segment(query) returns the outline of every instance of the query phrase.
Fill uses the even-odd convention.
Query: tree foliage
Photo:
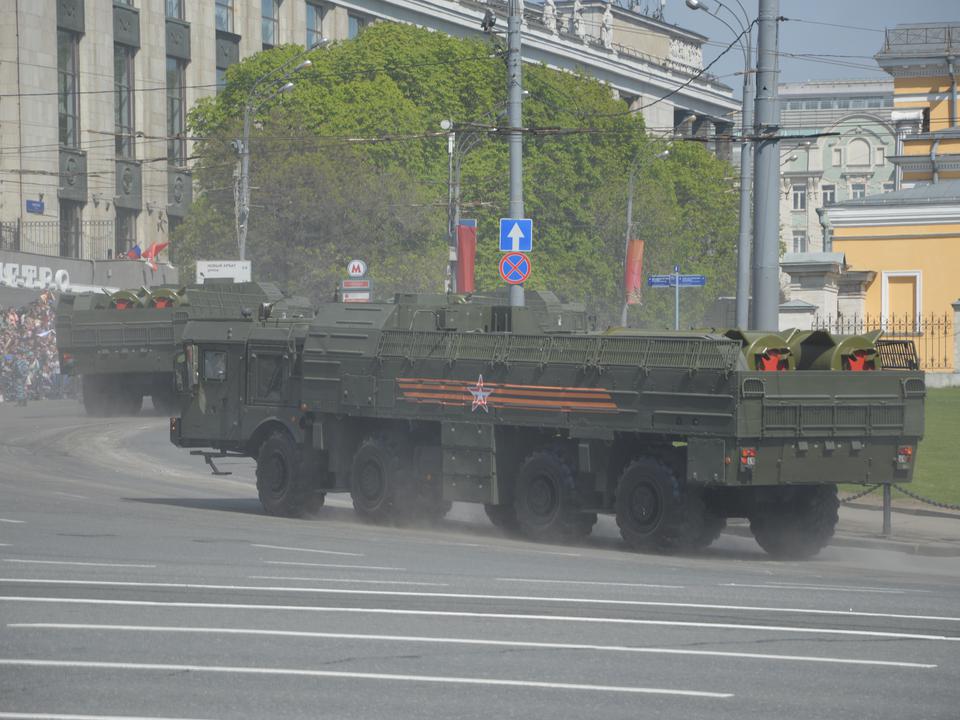
[[[329,297],[349,258],[364,258],[381,296],[397,290],[442,290],[447,254],[448,139],[439,122],[452,119],[460,146],[472,148],[462,159],[462,216],[478,218],[477,282],[480,290],[497,287],[498,221],[509,208],[505,67],[502,49],[487,42],[458,39],[406,25],[379,23],[365,29],[358,38],[308,53],[312,65],[293,74],[293,90],[277,94],[289,71],[305,57],[301,48],[286,46],[259,53],[228,69],[226,89],[215,97],[201,100],[189,114],[190,131],[198,138],[196,176],[200,194],[180,232],[179,259],[187,265],[199,258],[236,256],[234,195],[237,155],[231,142],[240,137],[244,107],[249,104],[255,119],[251,140],[251,215],[247,247],[258,276],[319,298]],[[653,158],[665,143],[646,136],[640,114],[630,114],[605,85],[584,76],[536,66],[524,66],[524,195],[526,216],[534,218],[533,273],[527,287],[549,288],[569,300],[585,300],[605,322],[617,317],[621,303],[627,179],[633,167],[637,177],[634,205],[635,235],[646,240],[645,271],[663,272],[679,262],[685,272],[702,272],[710,277],[707,291],[685,291],[685,318],[695,325],[714,296],[732,291],[737,201],[725,179],[730,169],[697,143],[674,142],[667,159]],[[672,293],[645,292],[645,304],[631,314],[632,322],[658,326],[672,320]]]

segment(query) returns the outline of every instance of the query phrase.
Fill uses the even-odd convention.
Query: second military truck
[[[754,335],[737,332],[646,332],[621,329],[602,334],[587,333],[583,307],[560,304],[552,294],[527,292],[527,307],[509,307],[502,297],[401,296],[388,304],[323,304],[313,320],[271,317],[268,307],[256,319],[190,320],[184,331],[179,383],[190,398],[170,428],[173,443],[207,456],[208,463],[228,454],[255,457],[258,493],[265,511],[291,517],[316,511],[327,492],[350,492],[357,514],[373,522],[401,522],[442,517],[453,501],[481,503],[495,525],[541,540],[577,539],[590,533],[599,513],[614,514],[623,539],[632,547],[674,551],[705,547],[719,535],[728,517],[747,517],[756,540],[772,556],[812,557],[831,539],[838,516],[837,483],[910,482],[916,449],[923,432],[924,378],[910,343],[884,343],[875,337],[835,338],[824,332]]]

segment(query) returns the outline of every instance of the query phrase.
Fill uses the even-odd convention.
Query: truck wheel
[[[836,485],[800,486],[788,488],[781,502],[775,505],[763,507],[750,516],[750,528],[759,545],[773,558],[794,560],[811,558],[827,545],[832,537],[838,520],[839,504]]]
[[[105,417],[108,413],[108,398],[99,379],[93,376],[83,376],[81,382],[82,400],[86,414],[92,417]]]
[[[521,466],[516,480],[514,509],[519,530],[527,537],[541,541],[557,541],[577,539],[587,536],[596,522],[596,514],[582,512],[578,503],[571,469],[561,457],[552,451],[539,451],[530,454]]]
[[[411,472],[411,461],[395,445],[380,437],[370,437],[363,441],[354,456],[351,467],[351,496],[355,511],[362,519],[381,524],[393,521],[404,525],[416,516],[418,501],[417,492]]]
[[[114,410],[114,414],[125,415],[137,415],[141,412],[143,400],[143,395],[139,390],[133,389],[122,389],[116,399],[116,402]]]
[[[488,518],[494,526],[503,530],[509,533],[516,533],[520,530],[515,507],[511,505],[500,505],[484,504],[484,509]]]
[[[641,458],[629,464],[618,481],[615,504],[616,521],[623,539],[632,549],[677,552],[692,549],[702,544],[709,533],[704,534],[704,504],[700,494],[683,488],[680,482],[668,467],[655,459]]]
[[[727,523],[725,517],[716,514],[707,509],[704,514],[702,527],[699,535],[693,540],[692,549],[705,549],[718,539]]]
[[[281,517],[299,517],[317,510],[323,503],[323,494],[313,490],[308,475],[302,471],[300,451],[287,432],[278,431],[270,435],[261,445],[258,452],[256,472],[258,496],[265,512],[269,515]]]

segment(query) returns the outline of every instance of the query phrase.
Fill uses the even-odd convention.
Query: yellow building
[[[954,342],[954,305],[960,296],[960,122],[958,118],[957,80],[960,69],[960,24],[902,25],[887,31],[884,46],[875,59],[894,79],[894,110],[891,117],[897,128],[897,155],[891,159],[897,167],[896,191],[849,201],[825,209],[823,215],[830,232],[830,250],[844,255],[847,271],[862,278],[858,312],[865,324],[885,328],[889,334],[914,338],[926,369],[959,371]]]

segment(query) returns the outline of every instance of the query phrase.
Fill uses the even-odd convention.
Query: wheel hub
[[[529,483],[527,495],[528,507],[533,514],[539,517],[546,517],[550,515],[556,507],[557,501],[557,496],[553,483],[546,477],[542,476],[538,476]]]
[[[382,495],[384,484],[383,475],[379,467],[375,463],[369,462],[363,466],[358,483],[360,492],[363,498],[368,501],[375,501]]]
[[[660,499],[654,488],[647,484],[642,484],[634,489],[630,499],[630,509],[632,517],[638,529],[643,530],[651,530],[658,524],[661,511],[661,504]]]

